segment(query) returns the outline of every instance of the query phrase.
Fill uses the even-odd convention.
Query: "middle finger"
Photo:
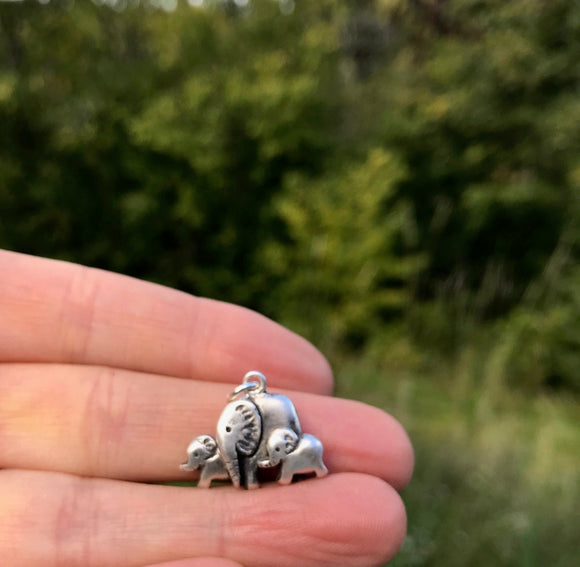
[[[129,480],[162,481],[192,479],[192,474],[179,472],[179,463],[185,460],[187,445],[192,438],[204,433],[214,434],[217,421],[233,386],[208,382],[189,381],[105,367],[47,364],[1,364],[0,369],[0,468],[36,469]],[[357,402],[303,393],[293,392],[289,395],[296,406],[304,431],[320,437],[325,449],[324,459],[331,472],[359,472],[378,476],[397,488],[402,488],[409,480],[413,463],[411,446],[405,432],[395,419],[379,410]]]

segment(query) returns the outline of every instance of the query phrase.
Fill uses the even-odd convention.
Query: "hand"
[[[0,556],[5,567],[141,567],[156,564],[163,567],[374,566],[391,559],[403,541],[406,521],[404,508],[397,491],[407,484],[414,464],[411,446],[404,431],[394,419],[380,411],[357,402],[330,398],[333,380],[327,362],[309,343],[269,320],[249,310],[94,269],[7,252],[0,252],[0,469]],[[270,390],[290,390],[305,432],[314,434],[323,441],[329,476],[286,486],[266,485],[256,491],[235,490],[232,486],[208,489],[144,484],[193,478],[179,470],[188,442],[198,434],[212,432],[232,386],[253,368],[266,374]]]

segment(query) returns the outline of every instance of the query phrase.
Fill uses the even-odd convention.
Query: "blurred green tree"
[[[316,3],[255,0],[244,7],[232,2],[205,2],[202,7],[158,2],[120,3],[115,11],[102,2],[16,3],[0,4],[0,246],[115,270],[257,308],[304,331],[342,345],[363,346],[407,320],[409,337],[444,354],[455,353],[482,327],[519,333],[546,315],[551,331],[534,335],[546,349],[541,360],[559,360],[565,328],[578,337],[574,315],[578,299],[572,267],[578,260],[580,161],[579,37],[580,3],[567,1],[431,0],[326,0]],[[524,355],[515,366],[544,368],[529,384],[573,384],[573,362],[538,365]],[[544,275],[566,236],[566,267],[550,278],[549,292],[530,304],[530,289],[543,288]]]
[[[404,166],[392,155],[380,149],[373,149],[363,163],[349,165],[319,180],[310,180],[298,175],[288,177],[285,189],[275,202],[275,208],[287,227],[290,240],[286,242],[267,242],[263,255],[266,271],[279,275],[279,282],[272,294],[272,309],[295,328],[327,347],[362,346],[388,322],[399,319],[408,307],[412,281],[421,264],[421,256],[405,254],[399,240],[410,220],[404,203],[393,199],[396,186],[405,175]]]
[[[456,296],[458,292],[471,293],[482,316],[502,314],[520,300],[530,281],[540,274],[567,224],[577,221],[577,171],[580,152],[580,98],[576,95],[580,79],[578,67],[580,9],[577,3],[562,1],[532,3],[522,0],[503,2],[492,0],[451,0],[443,2],[397,0],[379,3],[402,33],[401,47],[375,80],[372,89],[383,94],[383,142],[401,154],[410,172],[399,188],[402,195],[412,200],[416,213],[420,246],[430,258],[418,290],[420,297]]]

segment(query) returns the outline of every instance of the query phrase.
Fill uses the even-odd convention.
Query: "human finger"
[[[134,480],[163,481],[193,479],[192,474],[179,471],[178,464],[186,459],[186,448],[192,438],[205,433],[214,434],[217,422],[233,386],[144,374],[102,367],[49,364],[1,364],[0,369],[0,467],[59,471],[82,475]],[[382,411],[358,402],[297,392],[288,393],[297,408],[303,430],[320,438],[324,446],[324,459],[331,472],[352,471],[379,476],[400,490],[408,481],[413,467],[413,452],[407,435],[396,420]]]
[[[207,558],[194,558],[168,562],[160,564],[146,566],[149,567],[244,567],[239,563],[227,559],[206,557]]]
[[[222,382],[234,381],[249,369],[259,368],[270,376],[271,384],[286,388],[329,394],[332,389],[332,374],[325,358],[307,341],[263,316],[242,307],[190,295],[158,285],[112,273],[59,261],[0,251],[0,362],[49,362],[105,365],[179,377]]]
[[[374,477],[355,474],[340,474],[283,487],[274,486],[254,491],[240,491],[230,487],[209,491],[108,480],[81,478],[63,474],[5,470],[0,472],[0,556],[8,559],[7,567],[112,567],[135,567],[192,557],[221,557],[254,567],[331,567],[370,567],[383,564],[395,554],[404,539],[406,524],[404,507],[398,493],[387,484]]]

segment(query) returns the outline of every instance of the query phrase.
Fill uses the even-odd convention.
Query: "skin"
[[[398,493],[410,480],[414,455],[406,433],[391,416],[362,403],[331,398],[332,376],[328,363],[312,345],[266,318],[245,309],[117,275],[60,262],[0,251],[0,554],[6,567],[154,567],[379,566],[393,557],[404,539],[406,524],[405,510]],[[269,390],[288,394],[296,406],[304,430],[322,440],[329,476],[281,487],[274,484],[250,492],[227,487],[205,490],[145,483],[196,478],[194,474],[178,470],[190,440],[200,433],[213,433],[228,394],[251,368],[267,375]]]

